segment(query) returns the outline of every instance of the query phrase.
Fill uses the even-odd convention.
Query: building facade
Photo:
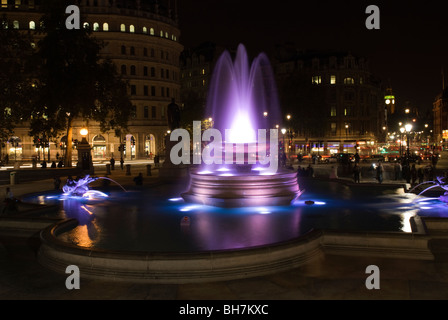
[[[119,158],[121,156],[128,160],[135,159],[147,159],[157,154],[164,154],[164,137],[167,133],[167,107],[173,99],[180,101],[180,73],[179,58],[184,47],[179,43],[180,35],[177,12],[177,0],[78,0],[73,3],[79,6],[82,26],[92,28],[92,36],[107,43],[101,53],[102,57],[109,58],[116,64],[118,72],[129,82],[129,94],[133,106],[132,115],[128,123],[128,133],[118,138],[113,132],[101,133],[98,125],[92,122],[87,123],[80,119],[74,121],[73,139],[81,140],[79,129],[87,126],[89,133],[87,138],[92,147],[93,160],[105,160],[111,157]],[[39,0],[1,0],[0,14],[5,14],[9,20],[13,21],[14,28],[33,33],[37,44],[39,35],[34,32],[38,29],[41,16]],[[16,128],[14,135],[7,144],[6,149],[10,159],[24,160],[40,154],[43,151],[47,154],[47,150],[39,150],[33,143],[33,138],[28,135],[28,128],[24,126]],[[64,135],[57,141],[50,142],[50,153],[52,159],[64,153]],[[74,160],[77,152],[73,152]]]
[[[444,88],[444,89],[435,99],[433,106],[433,136],[435,145],[443,146],[445,149],[448,148],[448,88]]]
[[[375,152],[374,146],[385,139],[386,134],[384,125],[385,121],[384,95],[380,81],[373,76],[369,68],[368,60],[361,57],[356,57],[347,52],[299,51],[290,47],[278,47],[276,54],[276,60],[274,66],[281,103],[284,113],[289,115],[282,125],[285,126],[287,138],[291,147],[285,146],[287,152],[306,154],[332,154],[342,152],[369,154]]]

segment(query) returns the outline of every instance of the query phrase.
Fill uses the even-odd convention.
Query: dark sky
[[[400,106],[406,101],[422,110],[431,108],[435,97],[442,90],[442,67],[445,67],[448,80],[448,16],[445,1],[413,1],[317,0],[279,0],[275,1],[255,0],[179,0],[179,14],[181,33],[181,43],[188,48],[206,41],[212,41],[218,44],[234,48],[239,42],[245,44],[250,54],[255,55],[262,51],[270,54],[276,44],[291,42],[301,49],[329,49],[350,51],[355,55],[367,56],[370,60],[372,72],[386,83],[391,83]],[[368,15],[364,12],[369,4],[377,5],[380,10],[380,30],[369,30],[364,26]]]

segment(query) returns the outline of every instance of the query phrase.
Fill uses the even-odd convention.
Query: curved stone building
[[[103,57],[109,58],[115,62],[117,69],[130,84],[129,92],[133,106],[133,111],[128,126],[129,132],[124,136],[116,138],[114,132],[101,133],[98,126],[91,122],[85,123],[81,120],[76,121],[72,138],[80,140],[80,128],[87,126],[89,131],[88,140],[93,147],[92,154],[93,160],[106,160],[112,156],[119,158],[122,152],[125,159],[147,159],[157,154],[163,154],[165,136],[167,132],[167,106],[173,99],[180,101],[180,77],[179,58],[184,47],[179,43],[180,33],[177,15],[177,0],[76,0],[72,2],[80,8],[81,25],[93,29],[93,36],[108,43],[102,52]],[[14,28],[33,33],[38,29],[41,15],[39,8],[40,0],[1,0],[0,13],[12,21]],[[16,143],[8,142],[2,152],[4,157],[5,150],[9,155],[9,159],[26,160],[43,152],[35,147],[26,127],[19,127],[10,141],[16,141]],[[57,154],[63,155],[64,137],[50,144],[51,159],[55,159]],[[37,43],[39,35],[35,33]],[[73,155],[76,162],[76,151]],[[120,148],[121,144],[126,148]]]

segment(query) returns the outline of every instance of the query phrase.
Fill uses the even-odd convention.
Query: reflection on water
[[[416,215],[447,216],[447,205],[434,199],[423,199],[413,194],[408,194],[399,189],[369,188],[352,188],[335,183],[323,183],[312,179],[303,184],[307,192],[290,206],[270,207],[254,207],[227,209],[186,203],[178,196],[178,190],[171,190],[172,186],[161,186],[147,191],[111,194],[106,200],[100,202],[78,201],[70,198],[59,202],[61,205],[60,216],[77,219],[80,225],[73,230],[62,235],[62,239],[83,247],[93,247],[114,250],[149,251],[174,251],[179,252],[217,250],[258,246],[289,240],[305,234],[313,229],[336,229],[350,231],[382,231],[411,232],[410,218]],[[41,202],[56,201],[50,197],[39,196],[34,201]],[[188,217],[188,223],[182,223],[184,217]],[[312,204],[306,200],[313,200]]]

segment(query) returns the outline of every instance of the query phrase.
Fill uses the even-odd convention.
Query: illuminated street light
[[[406,159],[407,165],[409,165],[410,155],[410,134],[409,134],[412,129],[412,124],[407,124],[406,123],[405,128],[407,135],[407,150]]]
[[[402,148],[403,148],[402,140],[403,142],[403,135],[405,131],[405,128],[404,127],[400,127],[400,134],[401,132],[400,137],[400,159],[402,156],[403,152]]]
[[[405,127],[406,132],[409,133],[412,129],[412,124],[406,124]]]
[[[88,134],[88,129],[86,128],[82,128],[80,131],[80,133],[82,137],[86,137]]]

